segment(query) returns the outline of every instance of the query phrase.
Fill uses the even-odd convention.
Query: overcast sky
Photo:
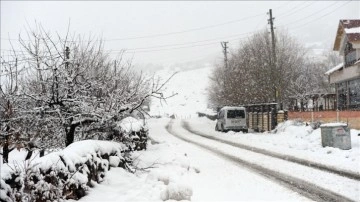
[[[150,1],[81,1],[77,2],[63,1],[38,1],[34,2],[28,1],[1,1],[1,53],[5,55],[4,50],[9,49],[9,39],[17,39],[19,34],[24,36],[27,23],[32,27],[35,20],[43,25],[44,29],[54,32],[65,33],[70,19],[70,32],[80,34],[102,37],[105,41],[105,49],[114,54],[123,49],[127,50],[127,56],[134,57],[134,63],[141,67],[158,66],[167,67],[172,64],[180,64],[199,61],[213,64],[222,60],[222,52],[221,41],[229,41],[230,50],[235,50],[243,39],[259,29],[269,29],[267,11],[272,8],[275,19],[274,24],[277,30],[285,29],[294,37],[311,48],[332,48],[339,19],[360,19],[360,1],[271,1],[267,2],[255,1],[161,1],[154,2]],[[13,41],[15,47],[17,42]]]

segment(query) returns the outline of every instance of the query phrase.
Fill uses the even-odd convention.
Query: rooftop
[[[348,19],[344,20],[340,20],[339,23],[338,27],[335,41],[333,50],[338,51],[339,51],[341,43],[342,38],[344,34],[346,35],[349,42],[352,43],[360,43],[360,19]]]

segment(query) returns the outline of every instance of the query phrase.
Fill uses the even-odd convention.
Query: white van
[[[220,131],[225,132],[229,130],[238,131],[248,132],[248,129],[246,119],[247,119],[246,110],[244,107],[231,107],[227,106],[222,108],[221,109],[218,113],[218,117],[217,122],[215,128],[216,131]]]

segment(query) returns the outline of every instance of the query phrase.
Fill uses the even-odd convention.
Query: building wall
[[[290,120],[294,120],[299,119],[306,122],[319,121],[324,123],[335,122],[341,122],[348,123],[350,127],[356,129],[360,130],[360,111],[328,111],[308,112],[293,112],[289,111],[288,114],[288,119]]]
[[[339,71],[333,72],[329,77],[330,83],[337,83],[348,80],[358,77],[360,77],[360,66],[358,65],[354,65],[343,69]]]

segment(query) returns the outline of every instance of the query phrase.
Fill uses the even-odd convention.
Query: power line
[[[131,40],[138,39],[151,38],[155,38],[165,36],[180,34],[196,31],[213,28],[222,26],[230,24],[236,23],[247,20],[249,19],[258,17],[264,15],[264,13],[259,14],[250,16],[249,16],[236,20],[229,21],[217,24],[211,25],[195,28],[184,30],[172,32],[164,33],[160,34],[156,34],[140,36],[128,37],[111,39],[103,40],[104,41],[112,41]],[[4,38],[0,38],[2,40],[13,40],[17,41],[19,39]],[[28,40],[23,40],[26,41]]]
[[[308,25],[308,24],[320,19],[326,16],[331,14],[336,10],[344,6],[352,1],[353,0],[349,0],[351,1],[348,1],[332,10],[330,12],[326,13],[323,15],[317,18],[313,19],[310,21],[301,25],[297,26],[291,29],[297,29],[305,26]]]
[[[289,13],[292,13],[294,9],[298,8],[299,5],[304,4],[301,2],[297,4],[289,9],[287,10],[289,11],[284,12],[279,14],[278,17],[285,15]]]
[[[309,2],[311,3],[305,6],[292,11],[288,14],[286,15],[278,15],[278,19],[280,17],[282,17],[282,18],[290,16],[302,10],[303,10],[308,7],[314,4],[314,3],[318,3],[316,1],[314,2]]]
[[[243,39],[248,37],[239,37],[239,36],[252,34],[261,30],[257,30],[252,32],[242,33],[220,37],[205,40],[188,42],[186,43],[173,44],[169,44],[158,46],[144,47],[140,48],[136,48],[120,50],[103,50],[109,53],[112,52],[122,52],[124,51],[128,53],[147,52],[159,51],[164,50],[170,50],[186,48],[190,47],[205,46],[211,44],[217,44],[219,39],[233,39],[231,40],[239,39]],[[27,51],[21,50],[15,50],[1,49],[1,51],[15,52],[26,53],[27,53]],[[209,41],[215,41],[212,43],[210,43],[195,45],[199,43],[207,42]],[[156,48],[163,48],[166,47],[172,47],[174,48],[160,49],[153,49]],[[188,45],[190,46],[185,46]],[[146,50],[149,49],[151,50]],[[26,54],[21,54],[24,55]]]
[[[332,4],[313,13],[307,16],[303,17],[299,19],[286,24],[284,24],[279,26],[284,26],[293,25],[293,24],[304,20],[308,18],[318,14],[335,5],[336,4],[340,2],[336,2]]]

